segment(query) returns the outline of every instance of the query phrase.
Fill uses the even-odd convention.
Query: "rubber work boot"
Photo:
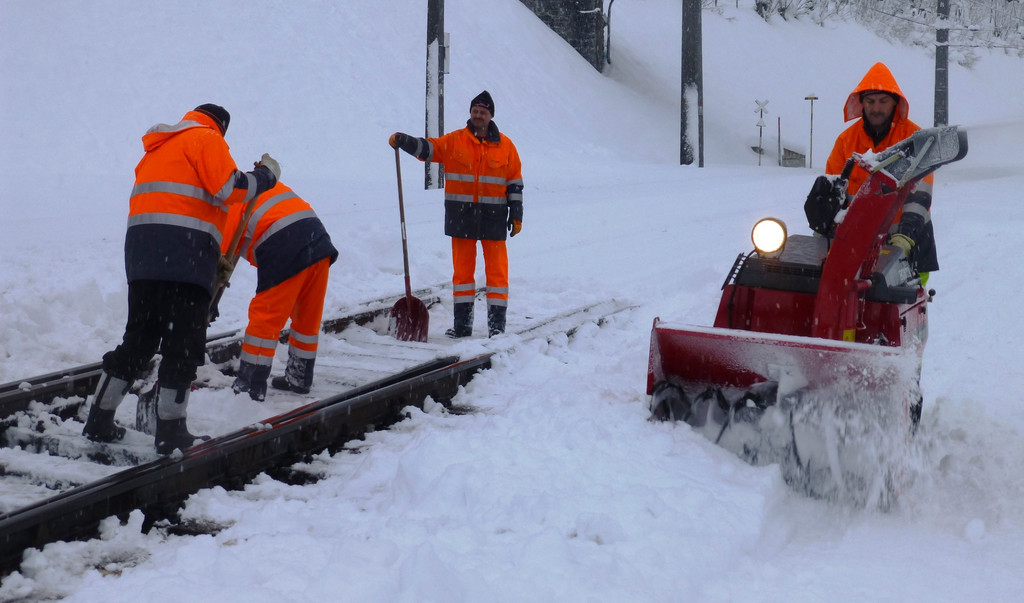
[[[156,453],[163,455],[171,454],[175,449],[184,450],[191,447],[200,441],[208,440],[210,436],[197,436],[188,431],[186,419],[188,401],[191,391],[190,387],[177,388],[161,387],[159,391],[157,405],[157,421],[155,437]]]
[[[111,442],[123,439],[126,433],[126,429],[116,424],[114,420],[116,409],[123,400],[127,393],[130,385],[128,381],[114,377],[104,371],[101,375],[85,425],[82,432],[89,440],[99,442]]]
[[[239,369],[236,375],[236,379],[231,387],[235,394],[247,392],[252,400],[263,402],[265,400],[267,389],[267,380],[269,377],[271,367],[268,365],[258,365],[242,360],[239,365]]]
[[[493,337],[505,333],[507,308],[508,307],[495,305],[488,305],[488,337]]]
[[[306,394],[310,393],[314,372],[315,358],[301,358],[290,351],[284,376],[274,377],[271,381],[271,386],[278,390],[289,391],[300,394]]]
[[[454,323],[453,328],[447,330],[446,335],[450,338],[462,338],[472,336],[474,306],[472,302],[454,303]]]

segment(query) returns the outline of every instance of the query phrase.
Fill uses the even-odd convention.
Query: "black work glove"
[[[825,236],[831,236],[834,232],[834,219],[840,208],[845,197],[845,191],[837,190],[834,181],[827,176],[819,176],[815,180],[804,204],[804,209],[808,222],[809,227],[814,231]]]
[[[517,219],[509,218],[507,222],[507,228],[509,232],[509,236],[513,237],[521,231],[522,227],[522,221]]]

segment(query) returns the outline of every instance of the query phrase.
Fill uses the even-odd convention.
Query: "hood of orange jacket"
[[[222,136],[218,127],[212,117],[197,111],[189,111],[183,117],[181,121],[176,124],[157,124],[150,128],[142,138],[145,152],[149,152],[158,148],[168,140],[183,131],[194,128],[206,128],[211,130],[210,135]]]
[[[899,98],[894,116],[894,121],[906,119],[909,114],[909,103],[899,87],[892,73],[884,63],[878,62],[871,67],[854,90],[850,93],[844,107],[844,121],[850,121],[862,117],[863,113],[863,107],[860,97],[861,93],[868,91],[881,91],[896,95]]]

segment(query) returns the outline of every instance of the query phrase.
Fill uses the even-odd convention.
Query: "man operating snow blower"
[[[805,211],[810,227],[820,234],[831,237],[834,232],[836,214],[857,191],[868,177],[867,171],[855,163],[845,184],[840,176],[846,163],[854,153],[880,152],[918,131],[920,127],[908,118],[909,103],[886,65],[880,62],[873,65],[848,97],[844,107],[844,121],[857,120],[838,136],[825,168],[826,175],[817,178],[805,204]],[[922,283],[926,283],[929,272],[939,270],[930,213],[932,198],[933,174],[917,182],[906,199],[901,212],[890,231],[887,242],[900,248],[910,260],[911,264],[921,275]]]

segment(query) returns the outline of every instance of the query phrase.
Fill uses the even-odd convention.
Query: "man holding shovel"
[[[494,103],[486,89],[471,101],[469,118],[466,127],[437,138],[416,138],[398,131],[390,137],[389,144],[425,161],[441,163],[445,170],[445,233],[452,239],[454,324],[446,333],[454,339],[472,335],[475,289],[476,245],[480,242],[485,260],[488,335],[494,336],[505,332],[508,295],[508,264],[506,236],[515,236],[522,228],[523,212],[521,163],[514,143],[501,132],[493,121]]]
[[[329,268],[339,254],[325,228],[310,205],[280,181],[274,187],[257,197],[250,215],[243,223],[243,204],[232,206],[229,216],[229,229],[240,228],[240,252],[257,270],[256,293],[249,305],[248,322],[242,344],[239,368],[233,387],[235,393],[247,392],[254,401],[265,400],[268,379],[281,331],[290,318],[289,355],[284,376],[271,380],[273,388],[308,394],[312,383]],[[225,240],[234,238],[230,232]]]
[[[156,452],[163,454],[192,446],[199,437],[189,432],[186,422],[188,400],[197,367],[204,362],[208,318],[217,275],[228,205],[244,203],[274,186],[281,172],[278,163],[266,153],[254,169],[243,173],[237,168],[224,138],[231,115],[221,106],[205,103],[186,113],[179,123],[154,125],[142,138],[145,154],[135,169],[136,178],[131,197],[125,245],[125,262],[128,285],[128,316],[122,343],[103,356],[103,369],[82,434],[94,441],[109,442],[122,439],[126,430],[114,423],[114,413],[136,378],[159,350],[162,355],[158,376],[157,421],[155,437]]]

